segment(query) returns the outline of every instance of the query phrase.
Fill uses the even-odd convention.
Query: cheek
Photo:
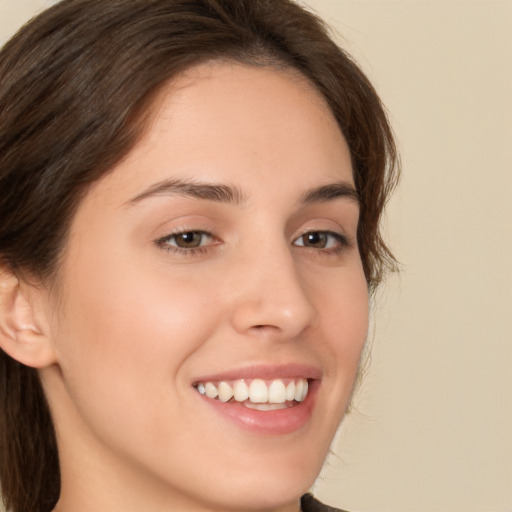
[[[330,398],[334,410],[339,409],[342,413],[347,406],[358,375],[361,356],[368,334],[369,312],[369,300],[367,284],[362,269],[358,271],[348,272],[340,279],[331,281],[338,285],[328,287],[329,292],[322,293],[319,302],[324,333],[322,354],[326,376],[337,382],[338,393],[333,392]]]
[[[316,287],[317,309],[322,322],[328,334],[327,338],[333,350],[340,351],[346,355],[351,353],[358,354],[361,350],[367,335],[369,316],[369,299],[367,285],[361,265],[354,265],[342,271],[339,275],[324,279],[322,284]]]
[[[180,377],[180,370],[184,362],[198,349],[214,328],[216,319],[213,304],[201,284],[177,278],[167,279],[163,271],[116,259],[115,264],[109,265],[107,261],[88,266],[99,270],[89,274],[85,272],[75,276],[66,288],[73,291],[66,301],[59,327],[58,342],[59,360],[66,381],[78,404],[102,397],[104,402],[108,400],[121,409],[137,401],[158,403],[162,396]],[[202,314],[198,322],[198,311]]]
[[[215,330],[218,314],[202,283],[166,277],[165,272],[130,265],[130,271],[120,262],[89,278],[83,273],[67,286],[73,293],[66,302],[58,334],[59,358],[66,394],[72,402],[68,410],[78,415],[75,425],[83,425],[107,445],[125,448],[139,439],[139,458],[146,460],[148,452],[155,457],[178,449],[169,438],[169,425],[176,425],[187,405],[190,386],[185,386],[188,362]],[[163,440],[172,445],[167,451],[162,448]]]

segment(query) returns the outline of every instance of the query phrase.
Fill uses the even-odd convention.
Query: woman
[[[0,56],[0,225],[1,475],[5,504],[14,511],[267,511],[330,510],[305,494],[318,474],[335,432],[349,404],[367,331],[369,297],[394,261],[379,234],[379,219],[395,178],[396,156],[392,134],[378,96],[360,70],[330,39],[321,21],[289,0],[65,0],[36,18],[7,44]]]

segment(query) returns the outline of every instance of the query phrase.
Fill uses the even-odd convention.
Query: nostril
[[[283,326],[264,324],[256,324],[245,330],[245,334],[254,339],[264,340],[281,343],[296,340],[300,337],[304,330],[309,326],[297,324],[295,327],[289,326]]]
[[[266,325],[262,324],[260,325],[254,325],[252,328],[255,330],[262,332],[268,330],[276,330],[277,328],[277,327],[270,325]]]
[[[277,326],[266,324],[258,324],[251,327],[251,331],[255,334],[262,335],[277,335],[275,334],[281,331],[281,329]]]

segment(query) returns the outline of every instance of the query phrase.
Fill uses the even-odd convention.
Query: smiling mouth
[[[286,409],[304,401],[308,394],[309,384],[306,378],[276,379],[268,381],[261,379],[241,379],[230,381],[210,382],[198,382],[193,386],[202,396],[225,403],[236,402],[248,408],[262,411]]]

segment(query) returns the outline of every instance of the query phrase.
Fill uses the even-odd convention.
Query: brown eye
[[[329,239],[328,234],[321,232],[311,232],[305,234],[301,236],[302,241],[302,245],[306,247],[319,248],[321,249],[326,248]]]
[[[176,245],[181,248],[196,248],[200,246],[204,238],[204,234],[199,232],[185,232],[187,233],[182,233],[174,236],[175,241]]]
[[[310,231],[302,235],[293,242],[295,246],[317,249],[334,249],[338,248],[340,249],[348,245],[346,238],[340,234],[328,231]]]
[[[185,231],[187,232],[176,233],[159,240],[159,244],[170,248],[187,249],[191,250],[200,248],[206,245],[210,242],[212,237],[209,233],[201,231]]]

